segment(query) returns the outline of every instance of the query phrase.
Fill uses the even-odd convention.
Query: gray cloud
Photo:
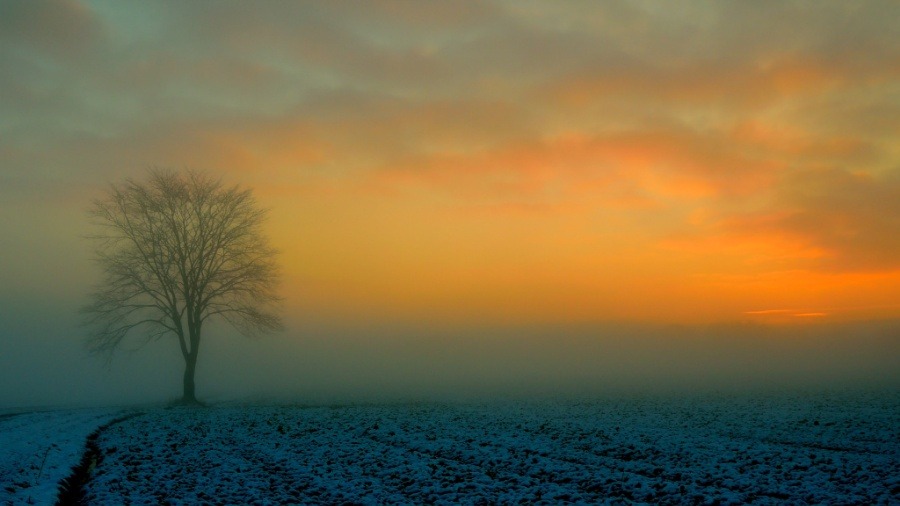
[[[18,53],[32,53],[36,56],[48,59],[57,64],[64,64],[66,60],[76,59],[97,48],[104,40],[105,32],[87,4],[78,0],[45,1],[11,0],[0,5],[0,38],[6,48],[3,52]]]

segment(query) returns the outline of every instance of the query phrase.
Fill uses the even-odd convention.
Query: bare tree
[[[258,206],[250,190],[235,186],[229,187],[205,174],[191,171],[183,174],[166,170],[151,170],[147,183],[128,179],[120,185],[111,185],[105,196],[95,201],[90,214],[100,231],[91,237],[104,278],[92,294],[91,303],[83,308],[85,323],[92,329],[86,340],[90,352],[110,358],[128,334],[138,334],[144,338],[144,343],[170,337],[177,341],[185,362],[182,402],[197,403],[194,379],[203,326],[211,318],[221,317],[245,335],[251,336],[280,329],[281,321],[276,309],[278,298],[276,294],[277,274],[275,255],[261,229],[266,212]]]

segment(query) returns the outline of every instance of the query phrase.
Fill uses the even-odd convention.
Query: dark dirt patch
[[[59,482],[56,506],[82,505],[86,504],[85,486],[89,480],[93,471],[102,459],[102,454],[96,442],[102,432],[112,426],[140,415],[142,413],[131,413],[116,418],[102,425],[87,436],[85,450],[80,461],[73,469],[71,474]]]

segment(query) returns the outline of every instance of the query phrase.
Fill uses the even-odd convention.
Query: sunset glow
[[[32,272],[40,265],[27,251],[39,247],[51,262],[57,251],[77,251],[75,237],[54,232],[84,230],[78,214],[107,182],[157,166],[197,168],[251,187],[270,212],[271,241],[281,250],[287,313],[300,318],[454,323],[614,322],[680,323],[838,321],[900,317],[900,48],[896,37],[897,5],[891,2],[741,3],[338,2],[270,5],[264,10],[248,4],[71,2],[6,2],[0,9],[3,92],[0,99],[3,213],[23,215],[21,223],[4,223],[5,286],[21,286],[17,273]],[[87,261],[81,258],[58,281],[74,288],[90,277]],[[40,239],[29,236],[37,226],[47,230]]]

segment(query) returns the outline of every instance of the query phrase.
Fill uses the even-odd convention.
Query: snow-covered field
[[[745,503],[817,503],[900,504],[900,391],[876,394],[829,396],[736,396],[608,399],[585,402],[514,402],[483,404],[417,404],[316,407],[296,406],[224,406],[194,409],[152,409],[103,429],[96,440],[101,456],[87,486],[88,499],[97,504],[227,503],[231,504],[338,503],[641,503],[684,504]],[[49,456],[41,474],[37,470],[47,448],[76,462],[86,434],[114,415],[97,411],[23,414],[0,420],[0,436],[4,451],[1,498],[10,503],[46,503],[66,469],[59,466],[66,459]]]
[[[86,437],[98,427],[114,418],[118,410],[100,409],[86,410],[60,410],[24,413],[0,413],[0,503],[5,504],[53,504],[57,496],[57,484],[71,473],[72,468],[79,460],[84,450]]]
[[[104,457],[89,485],[89,496],[101,503],[223,502],[230,503],[434,503],[635,502],[658,503],[831,503],[900,504],[900,404],[896,395],[889,398],[720,397],[713,399],[638,399],[585,402],[317,407],[230,407],[154,411],[111,427],[97,439]]]

